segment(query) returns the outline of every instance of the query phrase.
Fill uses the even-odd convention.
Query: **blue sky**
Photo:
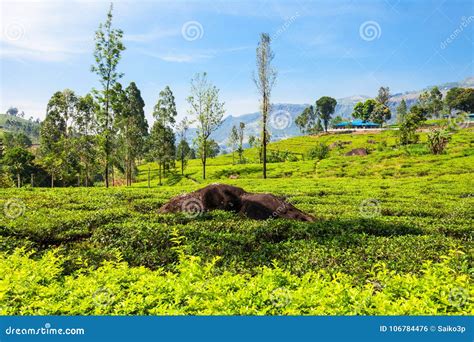
[[[255,66],[255,50],[261,32],[268,32],[273,38],[274,64],[279,72],[272,99],[275,103],[311,103],[324,94],[337,98],[360,94],[374,96],[380,86],[388,86],[395,92],[420,89],[429,85],[461,80],[474,74],[474,6],[472,1],[404,1],[392,0],[370,1],[223,1],[139,1],[114,1],[114,25],[124,30],[126,50],[118,69],[126,74],[121,81],[125,85],[134,80],[142,91],[148,119],[160,91],[168,84],[175,94],[180,116],[187,114],[186,98],[189,93],[189,81],[196,72],[206,71],[214,84],[221,89],[221,97],[225,101],[227,114],[236,115],[258,111],[258,96],[251,77]],[[36,1],[3,1],[1,5],[0,69],[1,77],[0,113],[15,105],[29,116],[44,118],[47,101],[55,91],[70,88],[82,95],[99,85],[96,76],[89,71],[93,62],[94,32],[100,22],[104,21],[110,1]]]

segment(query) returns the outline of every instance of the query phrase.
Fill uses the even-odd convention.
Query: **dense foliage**
[[[156,162],[150,189],[146,177],[149,165],[145,165],[134,188],[105,188],[7,189],[1,193],[0,202],[4,215],[0,215],[0,250],[3,254],[0,299],[7,313],[96,314],[102,313],[125,314],[189,313],[196,314],[336,314],[472,314],[470,273],[473,211],[472,180],[474,149],[472,129],[454,133],[443,155],[432,155],[423,142],[404,148],[397,146],[397,133],[323,135],[317,138],[299,137],[271,144],[272,149],[291,151],[299,160],[269,163],[269,180],[257,183],[262,171],[258,163],[232,165],[232,155],[219,156],[209,162],[209,182],[222,181],[244,187],[247,191],[276,193],[316,217],[316,222],[309,223],[280,220],[256,221],[219,211],[204,214],[194,219],[181,215],[159,215],[156,210],[171,197],[204,186],[199,160],[191,160],[184,176],[170,175],[159,189]],[[307,160],[308,151],[322,143],[331,147],[327,159]],[[372,151],[367,157],[349,157],[344,154],[353,147],[365,147]],[[245,159],[259,161],[257,148],[244,152]],[[113,303],[105,306],[94,304],[105,300]],[[237,173],[238,179],[227,179]]]

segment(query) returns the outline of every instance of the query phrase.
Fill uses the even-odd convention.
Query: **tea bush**
[[[109,188],[2,189],[0,193],[0,307],[4,307],[3,314],[110,314],[219,314],[398,314],[409,313],[418,314],[469,313],[473,304],[457,306],[448,301],[453,291],[471,291],[469,279],[473,272],[466,265],[472,265],[474,198],[472,174],[474,170],[474,141],[472,129],[462,129],[453,134],[444,154],[431,155],[426,146],[426,133],[420,132],[421,144],[400,148],[396,143],[397,135],[390,131],[377,134],[344,134],[294,138],[270,144],[276,150],[289,151],[288,155],[306,155],[314,146],[340,141],[340,148],[331,149],[327,157],[321,161],[304,160],[269,163],[269,178],[261,182],[261,164],[232,165],[232,156],[220,156],[209,161],[209,180],[200,179],[198,161],[191,161],[186,176],[171,176],[173,185],[156,186],[156,179],[152,178],[152,188],[147,188],[146,173],[149,165],[141,165],[140,181],[131,188]],[[255,221],[227,212],[213,211],[191,219],[181,214],[158,215],[157,209],[173,196],[195,190],[216,181],[240,186],[250,192],[273,192],[314,216],[315,222],[299,222],[284,220]],[[372,153],[362,158],[343,156],[350,149],[372,146]],[[110,290],[113,295],[112,304],[104,307],[95,303],[109,300]],[[279,297],[285,298],[291,293],[291,305],[281,305]],[[251,162],[254,151],[245,150],[245,158]],[[229,175],[238,175],[238,179],[229,179]],[[176,241],[180,241],[180,249],[176,249]]]
[[[125,262],[107,262],[97,269],[84,269],[68,276],[62,276],[61,261],[55,251],[50,251],[37,260],[30,259],[30,254],[18,249],[11,255],[0,254],[0,306],[2,315],[160,315],[324,315],[415,315],[419,314],[468,315],[474,313],[473,296],[474,290],[466,273],[468,266],[464,263],[458,268],[453,268],[450,261],[457,256],[453,254],[438,263],[424,263],[421,275],[399,274],[388,270],[384,264],[377,264],[367,272],[369,281],[354,287],[351,275],[340,273],[330,274],[323,270],[296,276],[275,265],[271,267],[260,267],[255,275],[216,272],[215,261],[204,263],[197,257],[186,256],[182,252],[173,272],[166,272],[160,269],[153,271],[143,267],[129,267]]]

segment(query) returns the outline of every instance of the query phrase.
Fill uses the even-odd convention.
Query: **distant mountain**
[[[275,141],[290,137],[301,135],[301,133],[294,122],[296,118],[310,104],[284,104],[280,103],[272,105],[272,110],[269,117],[269,127],[272,141]],[[261,130],[260,125],[261,116],[260,112],[256,112],[239,116],[234,116],[230,115],[226,117],[221,125],[211,136],[222,148],[226,149],[227,141],[233,125],[239,126],[239,122],[244,122],[246,126],[245,131],[246,143],[249,136],[253,135],[258,136]],[[389,106],[392,112],[392,118],[390,122],[396,122],[396,108],[404,98],[409,108],[416,103],[419,96],[423,91],[433,88],[435,86],[429,86],[424,89],[394,94],[390,97]],[[334,116],[340,116],[346,119],[351,118],[353,108],[357,102],[368,100],[371,97],[364,95],[357,95],[338,99]],[[446,94],[448,90],[454,87],[474,88],[474,77],[469,77],[462,81],[445,83],[438,86],[442,93]],[[190,143],[196,135],[196,129],[192,128],[189,135]]]

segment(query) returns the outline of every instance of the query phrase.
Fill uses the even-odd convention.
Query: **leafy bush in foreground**
[[[153,271],[143,267],[130,267],[124,262],[106,262],[98,269],[83,269],[70,276],[61,276],[61,261],[53,250],[38,260],[31,259],[29,254],[20,249],[9,255],[0,253],[0,313],[4,315],[79,315],[96,315],[100,314],[127,315],[147,314],[242,315],[280,314],[285,315],[332,315],[337,314],[356,315],[379,314],[383,315],[474,314],[473,298],[474,288],[470,286],[466,263],[459,269],[452,266],[452,262],[457,256],[453,253],[440,263],[424,263],[422,275],[400,274],[387,270],[384,264],[378,264],[368,274],[371,278],[365,285],[353,286],[352,276],[342,273],[330,274],[324,271],[309,272],[300,277],[283,270],[277,266],[260,268],[255,275],[215,272],[215,261],[205,264],[197,257],[185,256],[179,249],[180,261],[173,272]]]

